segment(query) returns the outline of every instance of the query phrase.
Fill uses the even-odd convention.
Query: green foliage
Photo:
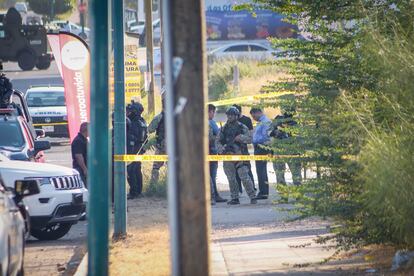
[[[167,173],[166,166],[163,166],[160,170],[159,181],[156,183],[151,183],[152,165],[154,164],[151,162],[143,162],[142,164],[143,182],[144,183],[143,190],[143,194],[146,196],[164,198],[168,197],[167,196]],[[148,154],[154,154],[154,150],[149,150]]]
[[[144,193],[147,197],[148,196],[163,198],[167,198],[167,180],[165,171],[163,171],[160,175],[160,179],[157,183],[153,184],[148,184],[148,185],[144,187]]]
[[[52,15],[52,1],[48,0],[28,0],[29,5],[32,10],[36,13],[44,15],[51,17]],[[62,14],[67,12],[73,9],[74,3],[74,1],[70,0],[55,0],[55,4],[53,8],[54,14],[54,15],[58,14]]]
[[[293,194],[297,199],[297,210],[303,216],[321,215],[333,217],[341,223],[334,233],[339,246],[346,248],[357,244],[372,243],[393,243],[401,247],[414,247],[412,231],[414,224],[414,187],[412,166],[414,153],[413,131],[414,87],[414,44],[413,15],[414,7],[412,1],[313,1],[288,0],[284,1],[259,0],[255,3],[287,15],[292,23],[298,23],[310,39],[304,40],[272,40],[274,47],[288,53],[291,58],[276,63],[291,75],[288,79],[266,86],[263,90],[271,92],[287,89],[297,91],[300,96],[284,100],[295,106],[295,116],[300,125],[291,129],[297,141],[293,143],[277,143],[273,146],[277,152],[288,152],[307,153],[302,162],[317,170],[319,177],[307,181],[305,185],[291,188],[280,188],[281,192]],[[264,105],[278,105],[287,103],[268,100]]]

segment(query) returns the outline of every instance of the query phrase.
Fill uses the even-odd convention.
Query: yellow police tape
[[[249,102],[253,102],[261,99],[272,98],[277,98],[286,95],[292,95],[296,93],[292,91],[288,91],[290,92],[281,92],[267,93],[255,95],[239,97],[228,99],[209,102],[209,104],[212,104],[216,106],[220,106],[236,104],[244,103]]]
[[[289,158],[302,158],[306,155],[208,155],[207,161],[273,161],[278,159]],[[143,162],[152,162],[156,161],[161,162],[168,162],[168,155],[114,155],[114,161],[119,162],[132,162],[136,161]]]
[[[62,125],[66,125],[69,123],[65,122],[61,122],[59,123],[45,123],[33,124],[33,126],[51,126]]]

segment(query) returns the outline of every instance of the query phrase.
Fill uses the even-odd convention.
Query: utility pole
[[[168,187],[171,242],[172,270],[172,275],[177,276],[209,275],[209,217],[207,205],[207,191],[209,191],[209,185],[206,162],[207,150],[207,115],[205,107],[206,97],[206,78],[205,39],[204,0],[172,0],[163,2],[162,8],[164,32],[164,52],[166,91],[166,109],[165,113],[167,152],[169,157],[168,168]]]
[[[152,118],[154,114],[155,110],[155,102],[154,87],[153,52],[153,40],[152,7],[152,0],[145,0],[145,15],[146,45],[146,49],[147,63],[146,70],[150,80],[149,86],[148,97],[148,113],[150,118]]]
[[[79,6],[78,8],[80,16],[80,20],[81,30],[80,36],[83,40],[84,39],[86,38],[85,27],[85,20],[86,4],[85,5],[84,0],[80,0]]]
[[[124,9],[122,0],[112,0],[113,7],[112,20],[114,30],[113,34],[114,48],[114,91],[115,95],[114,100],[114,142],[114,155],[126,155],[126,126],[125,103],[125,86],[124,63]],[[114,238],[124,237],[126,234],[127,222],[127,216],[126,211],[127,207],[126,192],[126,168],[124,162],[114,162]]]
[[[52,0],[51,3],[51,14],[50,18],[51,17],[50,21],[52,21],[54,19],[55,15],[55,0]]]
[[[108,15],[110,8],[108,4],[108,0],[91,0],[91,23],[92,27],[91,54],[91,69],[90,78],[91,88],[90,127],[89,136],[91,142],[88,147],[88,187],[89,191],[88,216],[88,276],[104,276],[108,275],[109,245],[108,239],[109,233],[109,186],[111,177],[110,154],[109,117],[109,92],[108,88],[109,76],[109,19]]]

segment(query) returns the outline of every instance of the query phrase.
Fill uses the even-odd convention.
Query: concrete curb
[[[75,276],[85,276],[87,275],[88,261],[88,253],[86,253],[83,258],[76,271],[74,275]]]

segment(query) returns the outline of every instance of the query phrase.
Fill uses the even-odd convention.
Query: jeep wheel
[[[40,57],[36,65],[36,69],[37,68],[40,70],[45,70],[49,68],[51,64],[50,58],[48,57]]]
[[[46,227],[38,229],[34,228],[35,229],[31,229],[31,235],[39,240],[56,240],[61,238],[67,234],[71,228],[72,224],[70,223],[58,223],[58,224],[46,226]]]
[[[35,67],[36,63],[36,57],[29,51],[24,51],[20,53],[18,57],[18,64],[21,69],[25,71],[31,70]]]

